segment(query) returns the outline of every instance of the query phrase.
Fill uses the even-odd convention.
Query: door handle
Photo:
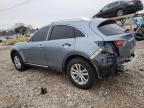
[[[43,48],[45,47],[41,44],[37,47],[39,48]]]
[[[61,46],[71,46],[71,44],[67,43],[66,43]]]

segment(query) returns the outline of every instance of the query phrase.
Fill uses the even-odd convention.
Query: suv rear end
[[[126,33],[124,28],[123,28],[116,24],[116,22],[112,20],[106,20],[100,23],[99,23],[95,20],[93,20],[90,25],[91,29],[102,38],[103,38],[104,41],[102,42],[98,42],[99,46],[102,50],[100,54],[97,56],[96,60],[100,61],[98,62],[103,61],[99,58],[103,57],[101,56],[106,57],[102,60],[105,61],[104,65],[102,62],[99,66],[102,70],[104,72],[107,70],[114,70],[118,68],[118,65],[122,64],[131,60],[132,57],[134,57],[134,53],[136,44],[136,41],[134,35],[131,33]]]

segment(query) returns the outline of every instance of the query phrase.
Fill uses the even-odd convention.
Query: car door
[[[64,59],[66,55],[70,53],[70,52],[74,50],[75,40],[74,32],[73,27],[65,25],[54,25],[51,30],[48,41],[46,43],[46,51],[45,55],[48,65],[49,66],[56,69],[57,70],[58,68],[58,70],[62,68],[62,64]]]
[[[44,55],[46,38],[47,38],[47,34],[49,30],[50,27],[48,26],[46,27],[45,27],[41,29],[36,33],[34,35],[28,43],[27,41],[26,47],[27,48],[23,50],[24,57],[26,61],[27,62],[32,64],[41,65],[47,65]]]

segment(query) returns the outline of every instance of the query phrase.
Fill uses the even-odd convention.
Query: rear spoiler
[[[99,27],[104,26],[104,25],[116,23],[116,21],[111,19],[107,20],[106,20],[102,22],[97,26]]]

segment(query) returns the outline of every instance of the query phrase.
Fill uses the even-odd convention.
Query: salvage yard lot
[[[118,107],[125,108],[129,107],[132,108],[144,108],[144,42],[138,42],[136,52],[136,56],[134,60],[128,64],[128,71],[127,71],[116,76],[112,76],[104,80],[101,80],[96,83],[95,87],[89,90],[82,90],[75,87],[70,83],[65,74],[57,74],[53,72],[46,69],[35,68],[31,68],[24,72],[20,72],[16,70],[11,62],[9,54],[11,49],[7,48],[0,49],[0,108],[69,108],[67,107],[74,108],[78,107],[83,108],[120,108]],[[41,89],[42,87],[46,88],[48,93],[45,95],[40,95]]]

